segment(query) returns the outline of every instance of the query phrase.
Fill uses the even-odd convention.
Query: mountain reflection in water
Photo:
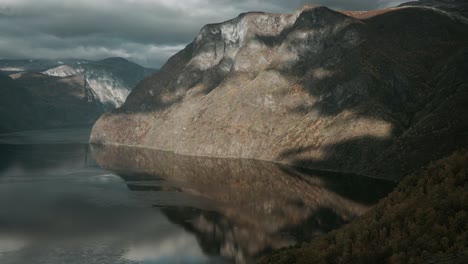
[[[347,223],[365,212],[394,187],[395,183],[351,175],[316,172],[262,161],[192,157],[176,155],[171,153],[138,148],[103,146],[89,146],[86,142],[90,129],[69,129],[33,131],[0,135],[0,264],[7,264],[139,264],[174,263],[250,263],[263,254],[275,249],[311,239]]]
[[[95,159],[100,166],[115,173],[125,180],[129,189],[138,192],[179,192],[204,202],[195,207],[153,204],[156,208],[163,206],[161,210],[170,221],[179,225],[196,236],[201,247],[206,254],[215,256],[219,255],[239,263],[250,262],[254,259],[274,249],[309,240],[318,235],[325,233],[342,225],[364,213],[394,188],[394,183],[386,181],[353,175],[314,171],[286,166],[268,162],[240,159],[228,159],[184,156],[156,150],[118,146],[92,146],[92,152]],[[154,183],[162,180],[166,183],[162,186]]]

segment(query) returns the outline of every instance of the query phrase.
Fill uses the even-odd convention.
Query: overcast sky
[[[275,0],[268,1],[251,0],[0,0],[0,58],[48,58],[52,59],[69,58],[99,59],[117,56],[124,57],[143,65],[158,68],[172,55],[193,40],[203,25],[227,20],[247,11],[262,11],[280,13],[289,13],[307,3],[317,3],[336,9],[359,10],[368,10],[392,6],[408,1],[402,0]]]

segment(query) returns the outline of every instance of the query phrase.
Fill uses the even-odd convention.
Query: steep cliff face
[[[96,95],[90,87],[83,76],[77,75],[65,77],[54,77],[45,75],[38,73],[27,73],[21,73],[13,74],[12,78],[6,75],[0,76],[0,132],[60,127],[76,125],[91,125],[104,111],[104,109],[97,99]]]
[[[141,146],[173,151],[181,154],[259,159],[294,164],[312,168],[395,178],[468,142],[467,130],[468,94],[466,71],[468,67],[468,25],[462,17],[430,8],[404,7],[366,12],[333,11],[322,6],[307,6],[291,14],[246,13],[226,22],[205,26],[194,41],[168,61],[161,70],[138,85],[131,93],[121,108],[102,116],[94,126],[90,141],[94,143]]]

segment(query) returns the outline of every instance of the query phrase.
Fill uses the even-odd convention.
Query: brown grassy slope
[[[263,263],[468,263],[468,150],[456,152],[450,156],[434,163],[418,172],[403,179],[395,190],[368,213],[356,221],[319,239],[307,244],[278,251],[260,262]]]

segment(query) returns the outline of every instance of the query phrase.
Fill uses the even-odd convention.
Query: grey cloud
[[[160,0],[88,0],[74,1],[52,0],[0,0],[0,58],[77,58],[98,59],[111,56],[122,56],[146,66],[159,67],[174,53],[192,40],[203,25],[227,20],[247,11],[262,11],[278,13],[292,12],[307,3],[317,3],[336,9],[359,10],[368,10],[397,5],[403,0],[320,0],[312,1],[296,0],[290,1],[274,0],[270,1],[248,0],[190,0],[182,1]]]

